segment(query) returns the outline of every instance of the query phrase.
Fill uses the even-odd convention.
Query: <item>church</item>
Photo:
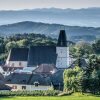
[[[56,46],[33,46],[29,48],[15,48],[11,49],[11,50],[6,61],[5,67],[4,67],[8,73],[10,74],[6,75],[5,79],[6,85],[11,87],[12,89],[12,91],[21,91],[25,90],[29,91],[38,90],[48,90],[52,88],[59,90],[63,90],[63,73],[64,69],[66,69],[70,67],[71,61],[69,55],[69,48],[67,42],[66,34],[65,30],[60,30],[60,31],[57,44]]]
[[[33,46],[29,48],[15,48],[11,49],[11,50],[6,61],[6,62],[5,66],[9,68],[13,68],[15,69],[20,68],[24,68],[28,67],[33,68],[37,68],[39,66],[44,65],[42,64],[52,65],[59,69],[65,69],[69,67],[71,63],[71,61],[69,55],[69,48],[67,42],[66,34],[65,30],[60,30],[60,31],[57,44],[56,46]]]

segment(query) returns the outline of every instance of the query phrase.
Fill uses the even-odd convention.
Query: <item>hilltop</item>
[[[84,38],[87,42],[88,38],[91,42],[91,40],[95,40],[96,37],[100,36],[100,28],[88,27],[72,26],[65,25],[55,24],[50,24],[37,22],[25,21],[24,22],[20,22],[12,24],[2,25],[0,27],[0,35],[5,36],[13,35],[16,34],[21,33],[19,34],[28,33],[34,33],[43,34],[47,36],[54,37],[52,38],[57,38],[59,33],[60,28],[61,29],[65,29],[66,31],[66,32],[68,39],[70,39],[74,40],[75,38],[78,39]]]

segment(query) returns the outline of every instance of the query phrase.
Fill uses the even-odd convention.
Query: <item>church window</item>
[[[19,62],[19,66],[23,65],[21,64],[23,63]]]

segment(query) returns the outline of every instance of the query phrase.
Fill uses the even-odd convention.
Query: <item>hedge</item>
[[[5,96],[56,96],[60,93],[62,92],[60,91],[49,90],[47,91],[0,91],[0,97]]]

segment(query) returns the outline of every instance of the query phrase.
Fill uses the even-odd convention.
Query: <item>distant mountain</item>
[[[81,26],[96,27],[100,27],[100,8],[95,8],[79,9],[63,9],[51,8],[47,9],[46,8],[42,9],[37,9],[29,10],[25,9],[27,10],[10,11],[0,11],[0,25],[8,24],[17,23],[15,22],[30,21],[38,22],[49,23],[54,23],[67,25],[72,26]]]
[[[100,28],[88,27],[71,26],[66,26],[58,24],[52,24],[40,23],[34,22],[24,21],[26,22],[13,23],[15,24],[1,25],[0,28],[0,35],[5,36],[11,35],[19,33],[23,34],[24,33],[36,33],[45,34],[47,36],[54,37],[52,38],[57,38],[59,33],[60,28],[61,29],[65,29],[67,34],[68,39],[71,39],[71,37],[74,41],[74,39],[78,39],[78,41],[81,37],[81,40],[83,36],[84,38],[84,39],[88,40],[88,37],[90,41],[92,39],[96,39],[94,38],[100,36]],[[90,40],[90,35],[92,38]]]

